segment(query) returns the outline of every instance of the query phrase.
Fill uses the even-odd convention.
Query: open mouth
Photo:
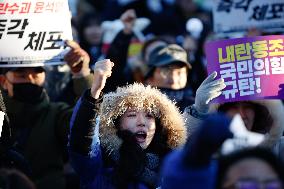
[[[147,133],[143,131],[140,131],[135,133],[135,138],[138,143],[142,143],[146,141]]]

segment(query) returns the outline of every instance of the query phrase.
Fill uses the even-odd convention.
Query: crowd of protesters
[[[0,140],[0,188],[11,189],[80,189],[156,189],[188,188],[201,189],[284,189],[284,144],[283,140],[284,122],[284,107],[281,100],[240,101],[223,103],[211,103],[215,98],[219,97],[226,86],[224,79],[217,77],[217,71],[207,75],[204,48],[205,41],[214,37],[212,15],[209,1],[178,0],[79,0],[69,1],[72,13],[73,41],[65,41],[70,51],[64,56],[65,65],[49,66],[1,68],[0,79],[1,90],[0,97],[0,109],[5,113]],[[222,153],[221,149],[225,141],[233,139],[235,134],[231,129],[232,121],[239,114],[246,130],[264,135],[264,141],[254,146],[243,144],[229,153]],[[261,31],[251,27],[243,36],[264,35]],[[195,24],[187,24],[190,19],[195,19]]]

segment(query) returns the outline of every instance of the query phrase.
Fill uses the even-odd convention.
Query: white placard
[[[0,67],[15,67],[34,66],[46,64],[59,64],[63,62],[63,58],[67,50],[64,44],[64,40],[72,40],[71,19],[71,14],[68,5],[68,1],[64,0],[2,0],[0,3]]]
[[[284,0],[229,0],[214,0],[213,7],[213,13],[214,31],[218,33],[227,32],[247,31],[248,28],[253,28],[253,27],[266,30],[273,30],[284,31]]]

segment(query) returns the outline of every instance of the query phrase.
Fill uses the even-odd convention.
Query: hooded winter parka
[[[90,91],[86,91],[84,95],[78,101],[73,113],[71,120],[71,133],[69,137],[69,150],[72,165],[79,175],[81,180],[81,188],[88,189],[108,188],[110,189],[118,187],[114,183],[115,168],[119,161],[120,151],[123,141],[117,134],[117,128],[115,124],[117,119],[126,112],[129,107],[153,113],[159,122],[162,129],[166,134],[166,144],[170,151],[184,144],[187,137],[187,132],[183,118],[178,109],[170,99],[158,90],[141,84],[133,84],[125,87],[120,87],[114,92],[104,95],[102,99],[95,100],[90,96]],[[127,188],[136,188],[140,189],[147,188],[157,188],[159,184],[158,174],[160,165],[164,155],[158,155],[160,150],[149,153],[146,153],[147,162],[143,168],[141,174],[127,184]],[[155,143],[153,138],[151,143]]]

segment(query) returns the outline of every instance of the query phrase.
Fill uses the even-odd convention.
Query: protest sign
[[[284,25],[284,4],[283,0],[214,0],[213,7],[213,16],[214,30],[216,33],[227,32],[231,32],[246,31],[250,28],[257,28],[267,30],[276,30],[283,31]]]
[[[2,0],[0,3],[0,67],[15,67],[36,66],[46,64],[52,65],[53,64],[59,64],[63,62],[63,58],[67,50],[63,40],[72,39],[71,20],[71,15],[68,6],[68,1],[64,0]]]
[[[241,38],[217,41],[207,43],[205,47],[208,64],[207,65],[208,73],[212,73],[213,71],[217,71],[218,77],[222,77],[224,79],[226,86],[221,95],[215,101],[220,102],[235,101],[261,99],[284,99],[284,92],[283,88],[284,78],[284,35],[274,35],[272,36],[264,36],[245,38]]]

